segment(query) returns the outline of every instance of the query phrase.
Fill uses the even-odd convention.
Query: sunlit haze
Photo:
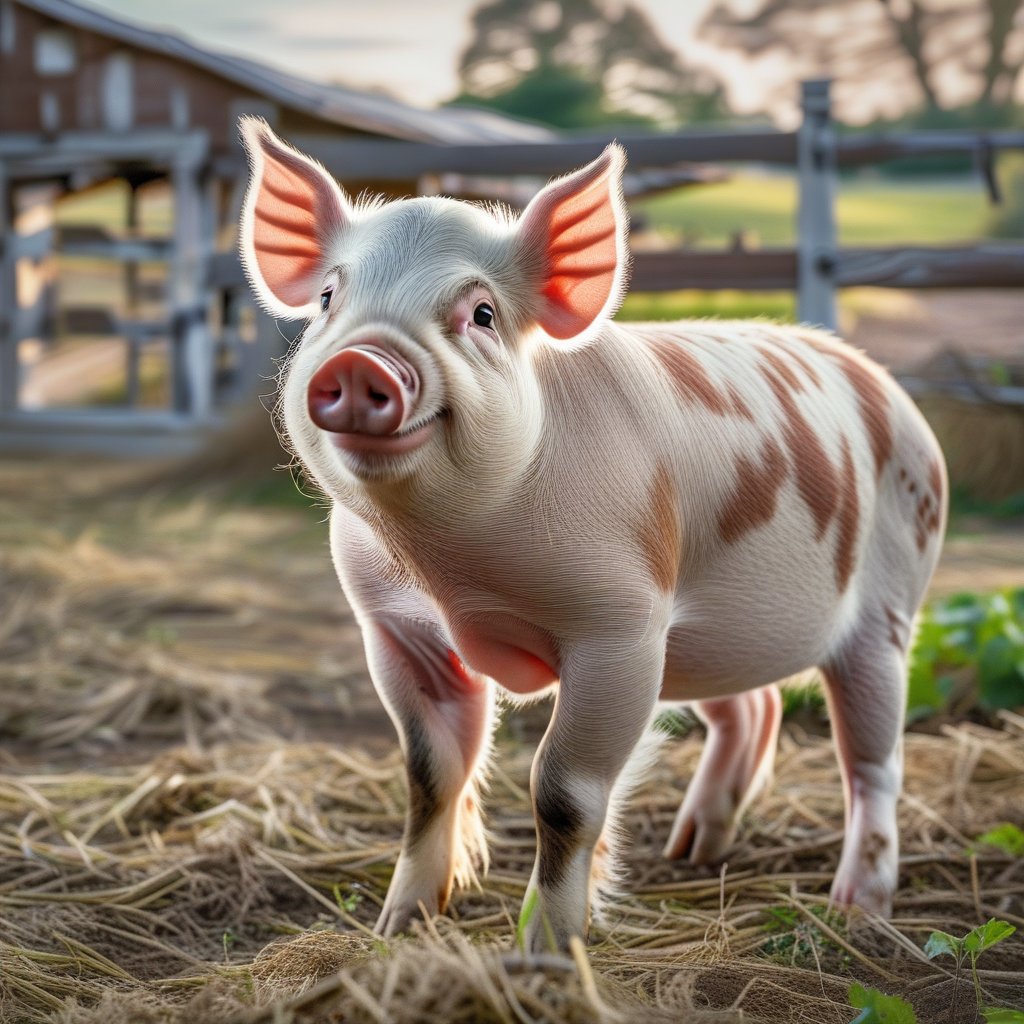
[[[94,0],[94,6],[150,26],[171,28],[208,47],[235,52],[288,69],[298,75],[370,89],[384,89],[407,102],[431,107],[457,93],[457,62],[469,39],[469,17],[477,0],[441,0],[427,5],[420,0],[386,0],[374,4],[352,0],[295,0],[284,5],[278,0],[249,0],[244,4],[197,0]],[[691,47],[692,30],[712,0],[640,0],[666,41],[679,50]]]

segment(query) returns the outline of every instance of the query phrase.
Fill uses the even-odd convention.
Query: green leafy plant
[[[767,908],[768,919],[762,927],[769,934],[759,948],[762,954],[795,964],[818,956],[819,951],[840,952],[845,963],[847,955],[833,940],[795,907],[784,904]],[[826,907],[810,907],[810,913],[816,918],[836,927],[841,927],[841,920],[838,915],[829,912]]]
[[[986,1008],[981,1011],[984,1018],[987,1024],[1024,1024],[1024,1012],[1018,1010],[1001,1008]]]
[[[930,960],[945,954],[955,958],[956,966],[955,984],[958,981],[965,957],[969,959],[978,1007],[981,1011],[982,995],[980,983],[977,972],[977,960],[982,953],[1015,933],[1016,928],[1007,922],[997,919],[991,919],[987,922],[975,928],[962,937],[958,938],[941,931],[933,931],[924,947],[925,953]],[[1013,1012],[994,1009],[989,1012],[995,1014]]]
[[[1024,830],[1011,823],[1002,823],[985,833],[976,840],[976,844],[995,847],[999,849],[1013,857],[1024,857]]]
[[[857,983],[850,985],[848,996],[850,1005],[862,1011],[850,1024],[917,1024],[917,1018],[912,1007],[900,997],[887,995],[874,988],[867,988]]]
[[[343,893],[341,888],[337,883],[333,887],[333,892],[336,902],[340,909],[350,914],[354,912],[363,900],[364,896],[359,890],[358,884],[351,886],[348,891]]]
[[[1002,590],[989,595],[964,593],[931,605],[922,616],[910,663],[908,701],[908,717],[911,721],[947,707],[958,676],[967,678],[972,686],[977,704],[987,712],[1024,705],[1024,588]]]

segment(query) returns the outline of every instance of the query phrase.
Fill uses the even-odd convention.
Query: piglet
[[[335,569],[362,631],[371,677],[400,737],[407,765],[409,804],[402,849],[376,929],[391,936],[421,912],[441,912],[452,891],[488,865],[479,805],[497,699],[529,700],[553,688],[554,714],[534,760],[530,784],[539,846],[521,920],[528,950],[560,948],[588,930],[594,885],[614,844],[614,807],[660,701],[689,703],[707,728],[707,742],[665,847],[666,856],[704,864],[720,860],[735,838],[738,817],[763,785],[772,765],[780,722],[778,681],[817,666],[825,682],[846,799],[845,834],[831,899],[889,915],[897,878],[905,675],[911,626],[937,559],[945,520],[947,480],[940,448],[915,406],[883,370],[827,332],[760,322],[616,323],[628,265],[622,149],[611,145],[594,162],[544,187],[522,214],[440,198],[351,201],[320,165],[286,145],[259,119],[245,119],[241,126],[252,167],[240,238],[243,261],[256,296],[270,314],[307,321],[284,374],[280,410],[286,434],[307,471],[331,499],[330,540]]]

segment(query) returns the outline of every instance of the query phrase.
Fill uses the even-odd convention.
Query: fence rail
[[[220,248],[214,182],[229,186],[231,208],[240,203],[247,169],[241,154],[210,156],[205,135],[156,132],[152,136],[68,133],[49,139],[8,133],[0,139],[0,442],[36,431],[44,448],[73,422],[76,439],[136,432],[141,438],[182,433],[214,421],[229,389],[221,388],[215,347],[227,345],[254,379],[249,351],[268,351],[278,337],[276,326],[263,314],[256,316],[256,345],[238,345],[242,307],[251,301],[237,254]],[[840,170],[911,157],[971,154],[993,199],[999,194],[993,169],[994,153],[1024,147],[1024,131],[926,131],[846,136],[832,122],[828,81],[802,83],[802,124],[795,133],[761,129],[691,132],[669,135],[620,134],[634,169],[663,168],[682,163],[752,163],[794,167],[799,187],[795,246],[787,248],[637,252],[631,285],[636,292],[683,289],[795,290],[799,320],[835,327],[837,290],[858,285],[909,288],[1024,287],[1024,243],[986,243],[972,246],[842,247],[837,242],[836,202]],[[158,416],[133,407],[117,415],[96,408],[69,415],[25,409],[19,405],[19,339],[46,332],[54,320],[43,291],[34,304],[18,307],[14,265],[18,259],[44,259],[53,251],[104,256],[123,263],[139,301],[144,287],[131,268],[140,260],[162,257],[168,265],[163,328],[173,340],[173,407]],[[535,143],[451,145],[299,136],[289,140],[324,163],[334,175],[349,183],[430,182],[431,176],[454,172],[468,177],[552,176],[596,157],[611,138],[590,136]],[[123,173],[127,160],[137,175],[167,177],[174,191],[175,215],[172,236],[158,241],[74,228],[17,234],[13,201],[20,181],[89,170],[90,180]],[[139,352],[155,331],[138,317],[115,317],[85,307],[65,311],[65,328],[119,334],[128,344],[130,391],[137,394]],[[223,325],[220,338],[211,336],[210,316]]]

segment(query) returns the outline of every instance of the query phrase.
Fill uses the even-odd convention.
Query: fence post
[[[213,347],[207,323],[205,279],[212,239],[205,236],[208,220],[203,209],[205,200],[203,161],[205,156],[205,139],[202,144],[183,145],[171,158],[171,181],[174,215],[173,254],[170,270],[170,308],[171,314],[173,403],[176,410],[200,421],[209,416],[213,403]]]
[[[801,82],[802,122],[797,136],[798,202],[798,278],[797,311],[799,321],[835,329],[837,324],[834,276],[836,265],[836,230],[834,201],[836,184],[836,140],[831,118],[828,78]]]
[[[0,160],[0,414],[16,411],[20,382],[20,376],[16,310],[17,306],[15,269],[15,246],[12,189],[4,162]]]

